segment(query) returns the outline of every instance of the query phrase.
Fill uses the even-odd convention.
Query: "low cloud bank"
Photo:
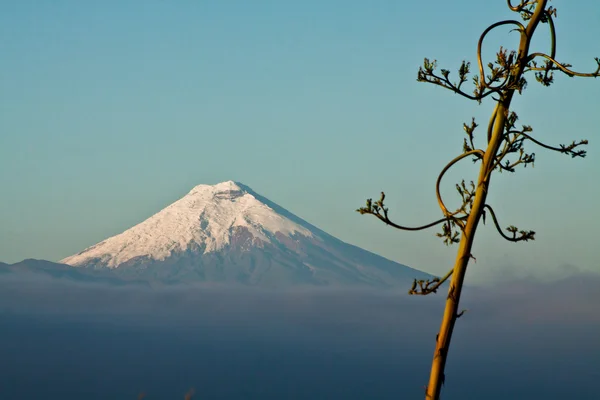
[[[199,398],[298,399],[420,398],[427,376],[446,291],[422,298],[392,291],[309,289],[274,291],[204,285],[147,288],[134,286],[119,287],[54,280],[43,277],[23,279],[16,275],[0,278],[0,358],[15,361],[0,372],[9,383],[0,388],[0,398],[36,398],[40,393],[25,394],[27,388],[35,386],[50,398],[135,398],[142,389],[152,398],[180,398],[193,385]],[[575,277],[552,283],[517,281],[484,288],[465,288],[462,306],[468,310],[457,323],[447,371],[446,399],[518,399],[592,397],[598,394],[592,384],[599,378],[596,366],[600,351],[597,333],[600,329],[600,277],[591,275]]]

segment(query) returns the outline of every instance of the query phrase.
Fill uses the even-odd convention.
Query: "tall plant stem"
[[[429,381],[427,388],[426,400],[438,399],[444,379],[444,369],[455,323],[458,316],[458,309],[464,280],[468,263],[471,257],[471,252],[476,230],[484,208],[491,177],[490,172],[494,165],[495,155],[502,142],[503,129],[510,100],[509,98],[495,108],[496,117],[494,121],[493,133],[481,166],[478,181],[473,207],[464,229],[459,245],[442,321],[436,344]]]
[[[477,228],[484,210],[490,182],[492,170],[494,169],[496,156],[504,138],[505,125],[513,95],[515,89],[508,88],[499,93],[500,98],[490,121],[489,131],[491,134],[480,169],[475,196],[472,207],[460,240],[441,325],[436,341],[429,382],[426,388],[426,400],[438,400],[444,380],[444,372],[452,335],[456,321],[459,315],[458,311],[463,284]],[[537,6],[525,30],[521,32],[521,38],[519,46],[517,69],[510,78],[514,82],[518,82],[522,75],[527,62],[530,40],[542,16],[546,6],[547,0],[538,0]]]

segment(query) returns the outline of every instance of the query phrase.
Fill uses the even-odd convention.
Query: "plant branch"
[[[408,293],[410,295],[427,295],[432,293],[436,293],[438,288],[446,281],[450,278],[454,271],[454,268],[452,268],[441,278],[437,277],[430,280],[414,280],[411,288]]]
[[[528,5],[536,3],[536,1],[528,1],[522,0],[521,3],[517,6],[513,6],[511,0],[507,0],[508,7],[513,11],[516,12],[520,12],[518,13],[525,11],[525,7],[529,6]]]
[[[369,214],[373,215],[388,225],[393,227],[397,229],[409,231],[417,231],[426,229],[440,224],[440,223],[448,221],[447,217],[442,218],[430,223],[420,226],[414,227],[410,227],[397,224],[391,221],[388,216],[388,208],[384,206],[385,193],[381,191],[381,196],[379,200],[375,202],[372,201],[372,199],[367,199],[366,203],[366,207],[362,207],[356,210],[358,212],[361,214]]]
[[[556,36],[555,25],[552,16],[553,13],[554,12],[555,15],[556,11],[555,8],[552,13],[552,11],[547,11],[547,22],[549,25],[550,34],[551,38],[551,52],[550,57],[555,59],[556,55]]]
[[[504,67],[506,71],[499,71],[497,75],[501,75],[501,72],[505,74],[504,82],[497,86],[493,86],[490,84],[498,79],[493,73],[489,83],[486,82],[481,53],[482,49],[482,44],[485,37],[490,31],[497,27],[505,25],[515,25],[519,28],[517,29],[522,35],[526,35],[526,28],[519,21],[513,20],[502,20],[491,25],[482,33],[478,42],[477,53],[477,60],[479,69],[481,90],[483,92],[483,88],[487,88],[494,92],[504,89],[510,77],[509,71],[513,61],[513,57],[512,53]]]
[[[491,206],[485,204],[483,209],[488,209],[492,217],[495,226],[497,230],[502,237],[508,241],[513,242],[526,241],[531,240],[535,240],[535,231],[519,231],[517,227],[511,226],[505,228],[514,235],[511,237],[506,235],[502,230],[499,224],[495,213]],[[485,211],[482,216],[485,225]],[[515,234],[519,232],[520,236],[518,238]]]
[[[460,78],[459,84],[453,84],[449,79],[449,71],[444,69],[441,70],[442,77],[434,72],[437,66],[437,62],[425,58],[423,67],[420,67],[418,73],[417,81],[422,82],[426,82],[434,84],[450,90],[470,100],[475,100],[479,102],[486,97],[495,92],[493,91],[489,91],[485,93],[480,93],[476,91],[474,95],[468,94],[460,89],[463,83],[466,82],[466,77],[469,72],[470,63],[463,61],[459,72]]]
[[[562,64],[556,60],[552,57],[544,53],[537,52],[529,55],[527,61],[531,62],[537,57],[541,57],[546,59],[550,63],[544,68],[530,68],[530,70],[540,71],[551,70],[549,69],[559,70],[571,77],[577,76],[582,77],[593,77],[595,78],[600,76],[600,58],[596,57],[595,60],[597,62],[598,66],[595,72],[589,73],[581,73],[568,69],[572,65],[566,64]]]
[[[464,205],[456,211],[452,213],[449,212],[442,199],[440,192],[440,184],[443,177],[446,172],[450,168],[456,163],[466,157],[472,155],[477,155],[481,158],[485,157],[485,152],[480,149],[473,149],[475,150],[468,151],[456,157],[445,166],[439,175],[436,184],[436,196],[440,207],[442,211],[446,217],[452,217],[457,214],[464,210]]]
[[[547,145],[537,140],[531,136],[523,132],[511,131],[508,133],[517,133],[527,139],[544,148],[550,150],[556,151],[565,154],[569,154],[573,158],[579,157],[584,158],[587,154],[586,150],[575,150],[577,147],[589,144],[588,140],[581,140],[578,142],[573,141],[570,145],[566,145],[560,144],[559,147],[555,147]]]

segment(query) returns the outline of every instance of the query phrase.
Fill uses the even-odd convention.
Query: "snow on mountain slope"
[[[299,234],[308,237],[313,237],[311,231],[279,214],[233,181],[229,181],[213,185],[197,185],[185,196],[146,220],[122,233],[107,239],[72,256],[65,258],[60,262],[73,266],[83,266],[91,260],[100,260],[105,267],[114,268],[138,257],[143,257],[155,260],[164,260],[175,253],[184,252],[192,247],[199,249],[205,254],[221,250],[231,243],[233,231],[237,228],[245,228],[253,238],[252,243],[257,246],[270,243],[274,236]]]
[[[229,283],[268,287],[282,287],[300,285],[393,287],[407,284],[423,273],[341,241],[317,228],[240,183],[230,181],[212,185],[197,185],[187,195],[141,223],[61,261],[65,264],[86,270],[111,273],[128,281],[135,280],[168,283],[208,282]]]

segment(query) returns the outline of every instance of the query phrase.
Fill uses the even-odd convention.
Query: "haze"
[[[144,390],[150,399],[181,398],[192,387],[198,398],[291,399],[377,399],[420,398],[426,380],[444,296],[412,297],[396,292],[305,290],[281,292],[210,286],[171,287],[152,289],[75,284],[57,281],[20,281],[16,278],[0,280],[1,343],[0,398],[39,399],[134,399]],[[589,277],[543,285],[524,281],[487,290],[468,288],[462,305],[469,310],[459,320],[448,366],[444,399],[480,399],[484,390],[488,399],[541,399],[597,396],[598,364],[600,345],[596,335],[600,326],[598,279]]]

